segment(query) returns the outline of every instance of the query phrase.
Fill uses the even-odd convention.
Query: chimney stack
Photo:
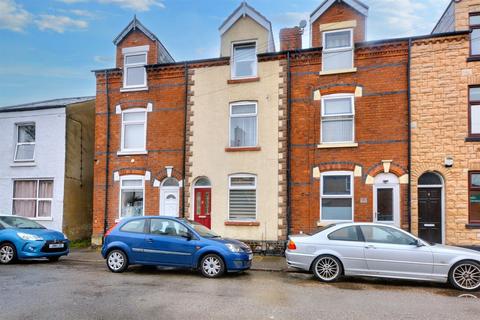
[[[302,49],[302,41],[303,29],[297,26],[296,27],[290,28],[284,28],[280,30],[280,50],[282,51],[291,50]]]

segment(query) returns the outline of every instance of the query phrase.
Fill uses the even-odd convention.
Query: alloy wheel
[[[4,264],[8,264],[9,263],[13,260],[14,256],[14,249],[12,246],[8,245],[5,245],[0,248],[0,262]]]
[[[453,271],[452,276],[453,280],[457,286],[463,289],[468,290],[474,290],[480,288],[480,267],[475,264],[467,263],[462,263],[455,267]]]
[[[317,276],[322,280],[325,281],[331,281],[335,279],[338,275],[340,271],[340,268],[337,261],[331,257],[326,256],[319,259],[315,266]]]
[[[211,256],[206,258],[203,262],[202,268],[207,275],[213,277],[219,274],[221,270],[221,261],[217,258],[213,256]]]
[[[111,269],[115,271],[117,271],[121,270],[125,263],[125,259],[123,255],[119,252],[117,251],[115,251],[111,253],[108,258],[108,264]]]

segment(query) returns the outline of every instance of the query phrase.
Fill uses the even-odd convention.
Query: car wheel
[[[14,245],[10,243],[5,243],[1,245],[0,246],[0,263],[3,264],[7,264],[11,263],[16,260],[16,250]]]
[[[126,255],[123,251],[119,250],[112,250],[107,256],[107,265],[110,270],[111,271],[115,273],[120,273],[126,270],[128,266],[128,259]]]
[[[450,272],[449,277],[449,282],[457,289],[465,291],[476,291],[480,289],[480,264],[476,262],[472,261],[461,261],[453,266]]]
[[[225,271],[225,265],[221,257],[215,254],[207,254],[201,261],[200,268],[202,275],[208,278],[217,278],[223,275]]]
[[[324,255],[317,258],[314,262],[312,267],[314,275],[322,282],[334,282],[338,280],[342,276],[343,270],[342,266],[340,262],[337,258],[328,255]]]
[[[58,262],[60,258],[60,256],[55,256],[51,257],[48,257],[49,262]]]

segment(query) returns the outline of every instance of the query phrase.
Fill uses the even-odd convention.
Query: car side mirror
[[[417,239],[416,241],[415,239],[414,245],[418,246],[416,247],[421,247],[426,246],[421,241]]]
[[[182,237],[187,239],[187,241],[189,241],[193,239],[193,234],[191,232],[187,232],[187,233],[182,234]]]

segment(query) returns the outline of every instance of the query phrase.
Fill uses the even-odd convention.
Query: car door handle
[[[365,248],[368,249],[375,249],[377,248],[373,245],[366,245]]]
[[[149,243],[153,243],[155,241],[151,238],[149,238],[145,240],[147,241],[145,242]]]

